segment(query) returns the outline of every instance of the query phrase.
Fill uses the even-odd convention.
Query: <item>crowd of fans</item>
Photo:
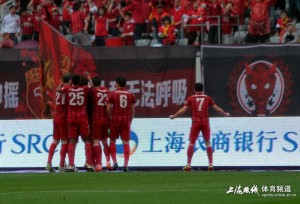
[[[39,21],[42,19],[46,21],[55,29],[79,46],[105,46],[108,39],[120,39],[121,45],[126,46],[133,46],[138,39],[156,39],[158,43],[165,45],[174,45],[181,38],[187,38],[190,45],[205,43],[215,44],[222,43],[223,37],[231,37],[244,26],[247,33],[245,43],[261,43],[268,42],[271,36],[278,36],[281,43],[299,43],[299,35],[295,26],[299,19],[300,9],[300,1],[296,0],[178,0],[56,0],[31,0],[17,12],[15,6],[10,6],[9,13],[2,20],[1,32],[3,41],[0,45],[3,48],[12,47],[20,41],[31,40],[39,41]],[[207,36],[207,41],[202,40]]]

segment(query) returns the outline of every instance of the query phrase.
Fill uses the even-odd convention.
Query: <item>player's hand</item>
[[[173,120],[174,118],[175,120],[175,115],[170,115],[169,118]]]
[[[225,117],[230,117],[230,113],[228,112],[226,112],[225,115]]]

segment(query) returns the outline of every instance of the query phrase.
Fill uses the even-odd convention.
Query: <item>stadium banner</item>
[[[41,31],[40,44],[43,89],[45,94],[47,104],[50,111],[48,114],[54,109],[55,90],[60,82],[63,75],[67,73],[73,73],[83,75],[87,70],[91,75],[91,77],[98,76],[103,80],[102,84],[111,90],[115,90],[115,79],[119,76],[124,76],[127,80],[127,88],[136,95],[137,100],[136,107],[136,117],[166,117],[175,109],[177,109],[184,104],[186,98],[193,92],[193,88],[195,81],[195,58],[198,47],[190,46],[169,46],[157,48],[149,47],[107,47],[103,48],[99,47],[80,48],[76,47],[59,33],[51,28],[45,21],[41,21],[40,27]]]
[[[0,67],[1,71],[0,80],[0,119],[27,119],[42,118],[42,97],[40,79],[41,75],[40,73],[38,51],[37,49],[30,49],[25,48],[21,49],[0,49]]]
[[[300,167],[300,161],[299,153],[300,149],[300,117],[236,117],[232,118],[211,118],[211,143],[214,150],[214,166],[227,167],[257,167],[261,166],[278,167]],[[180,167],[186,164],[186,153],[189,142],[188,137],[191,123],[191,119],[187,118],[179,118],[174,120],[158,118],[144,119],[146,118],[133,119],[132,126],[130,144],[131,154],[129,165],[132,167],[172,167],[176,166]],[[52,120],[2,120],[0,124],[0,168],[11,168],[44,167],[47,161],[48,149],[52,141]],[[192,163],[193,166],[207,166],[208,162],[203,139],[201,134],[195,146],[195,151]],[[84,145],[80,140],[76,149],[75,163],[78,167],[82,167],[85,161]],[[117,156],[119,165],[123,165],[123,151],[121,141],[117,140]],[[58,147],[54,156],[53,165],[56,166],[59,164],[59,153],[60,147]],[[105,164],[105,156],[102,163]]]
[[[238,117],[253,116],[300,116],[300,108],[299,104],[300,98],[299,91],[300,71],[299,67],[300,61],[300,46],[296,44],[281,44],[277,45],[261,44],[262,45],[242,46],[202,46],[202,61],[204,76],[205,92],[209,95],[222,107],[227,111]],[[217,114],[212,112],[212,115]]]

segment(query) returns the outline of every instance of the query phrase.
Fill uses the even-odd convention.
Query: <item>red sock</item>
[[[116,146],[115,142],[111,142],[110,145],[109,149],[110,151],[111,156],[114,163],[117,163],[116,154]]]
[[[187,164],[189,164],[190,166],[194,152],[194,145],[190,145],[188,146],[187,155]]]
[[[91,144],[88,142],[89,143],[85,143],[85,148],[86,162],[91,165],[93,164],[92,160],[92,156],[93,156]]]
[[[48,164],[52,164],[52,161],[55,150],[57,146],[56,144],[52,143],[51,143],[48,154]]]
[[[75,153],[76,143],[70,143],[68,146],[68,153],[69,165],[71,166],[75,166],[74,159],[75,161]]]
[[[123,145],[124,147],[124,166],[128,166],[128,164],[130,153],[130,148],[129,144],[125,144]]]
[[[68,144],[63,144],[61,145],[60,156],[60,165],[58,166],[63,167],[64,167],[66,155],[68,151]]]
[[[109,147],[107,143],[105,143],[104,145],[103,143],[104,153],[106,158],[106,162],[109,162],[110,164],[110,152]]]
[[[95,161],[95,165],[101,165],[102,156],[102,152],[101,147],[100,145],[93,145],[93,153]]]
[[[209,163],[210,166],[214,165],[213,164],[213,153],[211,145],[210,147],[207,147],[207,151],[206,149]]]

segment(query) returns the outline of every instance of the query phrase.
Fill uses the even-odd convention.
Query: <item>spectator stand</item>
[[[209,27],[210,26],[218,26],[218,44],[229,44],[237,43],[239,44],[244,42],[247,34],[247,24],[240,25],[239,18],[239,16],[233,16],[229,18],[233,18],[236,23],[226,24],[236,28],[237,26],[238,30],[233,33],[232,36],[228,36],[224,38],[221,34],[222,26],[222,16],[206,16],[207,19],[213,18],[217,18],[218,19],[218,23],[217,24],[213,24],[209,23]],[[200,27],[200,32],[204,34],[202,35],[201,36],[201,43],[208,43],[207,38],[206,40],[207,35],[208,34],[204,32],[206,26],[208,26],[208,24],[204,23],[200,23],[202,24],[188,24],[184,25],[184,24],[181,25],[180,36],[180,40],[181,42],[185,42],[185,29],[189,27]],[[182,18],[182,22],[184,22],[185,18],[188,18],[184,16]],[[190,18],[199,18],[197,17],[187,17]]]

